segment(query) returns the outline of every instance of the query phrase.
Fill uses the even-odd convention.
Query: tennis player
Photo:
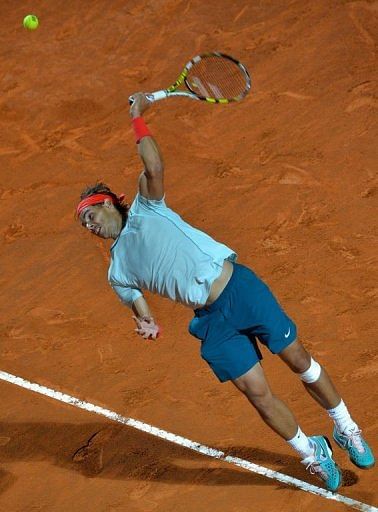
[[[309,393],[327,412],[334,423],[333,438],[337,445],[347,451],[352,462],[360,468],[371,468],[375,462],[372,452],[325,370],[303,346],[297,337],[296,325],[285,313],[268,287],[252,270],[236,262],[237,255],[233,250],[187,223],[165,203],[164,179],[164,164],[158,145],[141,116],[151,104],[143,93],[137,93],[130,109],[138,150],[145,169],[139,176],[139,190],[131,206],[127,204],[104,184],[99,183],[85,190],[77,207],[77,214],[83,226],[99,237],[113,240],[108,278],[110,284],[122,302],[133,310],[137,333],[144,338],[157,339],[160,330],[143,295],[143,289],[169,298],[194,309],[194,316],[189,326],[189,332],[201,341],[201,355],[221,382],[230,381],[245,395],[267,425],[297,451],[309,473],[318,475],[328,490],[336,491],[341,484],[341,471],[333,459],[330,441],[322,435],[308,436],[302,431],[290,409],[271,391],[260,362],[262,358],[257,341],[265,345],[273,354],[277,354],[300,379]]]

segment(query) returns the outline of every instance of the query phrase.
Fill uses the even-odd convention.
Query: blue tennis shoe
[[[320,436],[311,436],[309,439],[314,449],[314,454],[302,460],[302,462],[310,473],[318,476],[325,484],[327,490],[334,492],[339,488],[342,482],[342,474],[340,469],[333,459],[331,446],[329,441],[326,437]]]
[[[375,459],[371,449],[361,434],[361,430],[357,429],[348,432],[340,433],[335,426],[333,433],[333,437],[338,446],[348,452],[351,462],[361,469],[369,469],[375,465]]]

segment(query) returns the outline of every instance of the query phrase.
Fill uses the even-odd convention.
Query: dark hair
[[[106,194],[110,196],[115,200],[114,205],[121,214],[125,221],[128,212],[131,206],[122,200],[120,201],[119,197],[113,192],[111,190],[107,185],[101,182],[97,182],[95,185],[89,186],[85,188],[82,192],[80,196],[80,201],[95,194]]]

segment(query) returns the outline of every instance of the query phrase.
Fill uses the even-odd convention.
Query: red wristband
[[[151,134],[142,117],[137,117],[132,119],[132,123],[134,130],[137,145],[139,143],[141,139],[147,136],[151,136]]]

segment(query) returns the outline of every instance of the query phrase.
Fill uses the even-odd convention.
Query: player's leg
[[[282,360],[289,366],[291,370],[299,375],[306,389],[313,398],[325,409],[333,420],[335,425],[333,436],[337,444],[342,448],[348,450],[351,461],[360,468],[367,469],[374,465],[374,457],[370,448],[364,439],[361,434],[361,430],[351,416],[345,404],[337,391],[325,369],[319,363],[313,359],[300,342],[296,340],[279,353]]]
[[[208,309],[197,310],[195,316],[190,323],[189,332],[202,342],[200,350],[202,358],[207,362],[214,373],[221,382],[232,381],[239,390],[244,393],[266,423],[295,449],[304,459],[313,453],[313,448],[307,437],[301,432],[293,415],[283,402],[273,395],[267,382],[260,361],[262,356],[254,338],[250,339],[247,335],[239,333],[235,328],[226,318],[227,311],[225,307],[221,310],[215,309],[219,304],[219,300]],[[223,299],[229,294],[230,286],[222,294]]]
[[[300,375],[303,383],[306,389],[313,398],[324,408],[328,410],[337,406],[340,402],[341,398],[334,386],[325,369],[321,367],[317,362],[315,365],[311,362],[314,361],[308,352],[298,340],[296,340],[283,350],[279,355],[282,360],[287,364],[292,371]]]
[[[311,473],[316,473],[325,483],[328,489],[334,491],[341,485],[341,473],[338,467],[332,459],[332,451],[327,439],[322,436],[317,436],[307,437],[300,428],[293,414],[286,404],[273,394],[269,386],[260,363],[258,363],[241,376],[231,381],[247,398],[257,411],[265,423],[279,435],[288,442],[288,444],[298,452],[302,458],[302,462]]]
[[[231,382],[246,396],[249,401],[255,408],[265,423],[284,439],[288,441],[294,437],[298,430],[298,425],[293,414],[287,406],[277,397],[272,392],[265,377],[265,375],[259,362],[243,375]],[[309,455],[312,451],[307,440],[304,449],[304,456]]]
[[[297,340],[296,327],[293,321],[287,316],[269,288],[257,278],[249,277],[244,275],[244,282],[248,282],[250,287],[255,293],[250,293],[250,301],[243,295],[249,306],[247,310],[250,316],[251,333],[267,346],[272,353],[280,355],[293,371],[299,374],[308,392],[328,413],[335,423],[333,436],[337,444],[342,448],[348,451],[351,461],[360,468],[368,468],[374,466],[374,457],[368,445],[361,435],[361,431],[357,425],[352,419],[348,410],[327,373],[310,355]],[[245,318],[242,318],[242,325],[238,324],[239,329],[245,326]],[[246,275],[247,270],[243,268],[242,272]],[[258,302],[253,299],[258,295]]]
[[[262,336],[270,334],[270,330],[263,325],[266,318],[271,319],[269,303],[273,301],[279,315],[283,315],[268,289],[255,274],[245,267],[235,264],[232,277],[220,296],[212,305],[196,310],[188,331],[201,342],[201,355],[221,382],[232,381],[247,397],[267,424],[282,437],[300,454],[307,469],[316,474],[323,480],[329,490],[336,490],[341,482],[341,473],[332,458],[332,452],[326,439],[321,436],[308,437],[300,430],[294,417],[285,404],[272,393],[267,383],[259,361],[262,357],[255,338],[257,334]],[[278,353],[295,339],[296,333],[295,325],[284,316],[277,327],[275,316],[270,323],[274,327],[272,351]],[[256,326],[262,326],[263,331],[257,332]]]

